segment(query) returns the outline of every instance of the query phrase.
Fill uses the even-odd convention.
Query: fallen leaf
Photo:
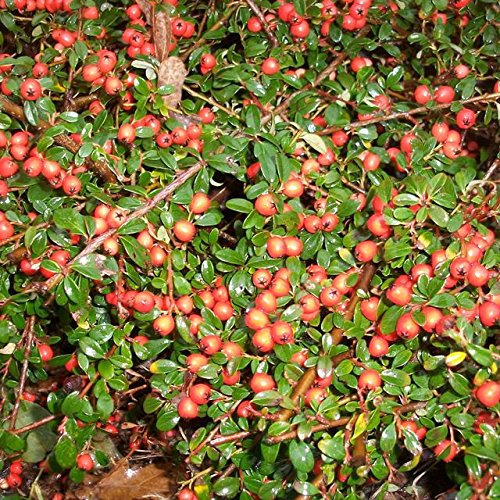
[[[146,19],[147,23],[151,25],[152,12],[153,8],[152,5],[149,0],[137,0],[136,4],[137,3],[141,9],[142,13],[143,12]]]
[[[72,500],[123,500],[172,499],[178,488],[178,481],[183,479],[184,470],[180,467],[170,464],[151,464],[141,467],[131,467],[128,461],[124,460],[119,463],[115,469],[100,478],[90,475],[86,475],[83,484],[77,489],[67,494],[65,499]]]
[[[166,11],[161,11],[156,13],[153,19],[153,36],[155,47],[156,58],[161,62],[167,59],[168,57],[171,40],[171,21]]]
[[[161,62],[158,72],[158,87],[169,85],[175,89],[171,94],[163,96],[164,103],[171,108],[176,108],[182,99],[182,87],[187,74],[187,70],[183,62],[180,58],[172,56]]]

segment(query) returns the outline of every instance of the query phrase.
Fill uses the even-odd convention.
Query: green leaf
[[[439,308],[443,308],[454,307],[456,304],[456,300],[454,296],[448,293],[442,293],[434,296],[429,302],[429,306],[434,306]]]
[[[394,449],[397,439],[395,422],[393,422],[386,426],[383,431],[381,435],[380,442],[380,447],[384,452],[388,452]]]
[[[319,357],[316,369],[319,377],[324,378],[328,377],[332,373],[333,365],[331,358],[328,356],[323,356]]]
[[[209,260],[204,260],[201,266],[201,272],[203,279],[207,284],[211,284],[213,281],[215,274],[214,266],[212,262]]]
[[[82,291],[73,278],[69,275],[64,278],[63,284],[64,290],[69,299],[76,304],[83,304],[85,300],[85,296],[82,295]]]
[[[93,339],[89,337],[85,337],[79,340],[79,344],[81,351],[89,357],[97,359],[101,359],[105,357],[106,352],[103,348],[100,343]]]
[[[284,397],[277,391],[273,390],[268,391],[263,391],[257,394],[252,400],[252,402],[261,406],[278,406]]]
[[[36,127],[40,118],[38,109],[35,101],[25,101],[24,104],[24,112],[26,119],[28,123]]]
[[[425,442],[426,446],[433,447],[445,440],[448,435],[448,428],[446,425],[442,425],[429,430],[426,435]]]
[[[412,250],[412,246],[404,241],[395,241],[391,238],[386,241],[384,248],[384,260],[389,261],[399,258],[408,256]]]
[[[271,464],[275,463],[280,447],[280,443],[272,444],[268,444],[264,441],[261,441],[260,446],[261,452],[264,459],[267,463]]]
[[[214,226],[220,223],[223,218],[222,212],[215,210],[206,213],[200,216],[195,222],[196,225],[202,227]]]
[[[290,430],[290,424],[287,422],[274,422],[269,426],[268,433],[269,436],[276,436]]]
[[[226,248],[215,252],[215,256],[221,261],[236,265],[242,265],[245,263],[245,259],[237,251],[230,249]]]
[[[488,350],[483,347],[468,343],[466,346],[466,349],[469,355],[478,363],[483,366],[488,367],[492,365],[493,361],[492,354]]]
[[[328,149],[325,143],[321,137],[320,135],[309,133],[305,133],[301,136],[304,141],[316,151],[319,153],[323,153],[324,154],[327,150]]]
[[[226,202],[226,208],[237,212],[244,213],[250,213],[254,209],[254,205],[249,200],[237,198],[233,198]]]
[[[77,448],[71,438],[67,437],[63,437],[57,444],[55,448],[55,456],[58,463],[62,468],[70,468],[74,466],[78,452]]]
[[[78,261],[72,264],[71,268],[86,277],[95,280],[101,280],[101,272],[97,266],[96,261],[96,254],[91,254],[89,255],[78,259]]]
[[[394,332],[398,320],[404,312],[403,308],[399,306],[393,305],[385,312],[380,323],[380,329],[383,334],[389,334]]]
[[[140,267],[145,267],[149,261],[149,255],[147,251],[137,240],[137,239],[130,236],[123,236],[119,239],[128,256]]]
[[[143,408],[146,414],[150,414],[154,413],[162,406],[163,402],[163,401],[157,398],[150,397],[146,397],[143,404]]]
[[[84,221],[84,217],[77,211],[71,208],[63,208],[55,211],[53,216],[54,222],[58,228],[67,230],[74,234],[82,235],[86,235],[85,225]]]
[[[345,450],[344,445],[342,440],[337,438],[327,438],[322,440],[318,442],[318,447],[321,452],[327,456],[337,461],[342,461],[345,456]]]
[[[470,394],[471,390],[471,386],[468,380],[462,375],[458,373],[450,372],[449,375],[449,381],[451,386],[455,392],[462,396]]]
[[[320,492],[316,486],[315,487],[312,483],[296,480],[298,481],[295,481],[293,486],[295,491],[301,495],[306,496],[311,496],[319,494]]]
[[[217,495],[224,498],[233,498],[239,493],[240,489],[240,479],[233,477],[226,477],[218,480],[214,483],[213,488],[213,492]]]
[[[176,426],[180,419],[177,412],[176,408],[172,406],[164,406],[159,412],[156,424],[157,429],[161,431],[167,431],[172,430]]]
[[[449,216],[447,212],[443,208],[436,205],[432,205],[429,209],[429,215],[433,222],[434,222],[440,227],[446,227],[449,221]]]
[[[488,460],[490,460],[498,464],[500,460],[500,456],[493,451],[488,448],[481,446],[471,446],[465,449],[465,453],[471,455]]]
[[[396,66],[389,74],[386,79],[386,84],[387,88],[393,88],[402,78],[404,74],[404,67],[402,66]]]
[[[247,126],[253,130],[258,131],[260,126],[261,114],[259,109],[256,105],[252,104],[245,108],[245,118]]]
[[[145,229],[147,225],[145,221],[139,218],[130,220],[118,228],[117,234],[120,235],[135,234],[140,232]]]
[[[272,183],[276,180],[277,176],[276,162],[275,161],[277,151],[275,147],[268,143],[264,142],[257,142],[254,147],[254,152],[256,157],[261,164],[261,171],[264,177],[268,182]]]
[[[313,470],[314,464],[314,457],[309,445],[304,442],[299,442],[294,440],[290,442],[289,447],[289,457],[292,464],[297,471],[307,473]]]
[[[393,369],[386,369],[381,372],[381,377],[384,382],[394,385],[398,387],[403,387],[410,386],[411,382],[410,376],[405,372],[401,370]]]

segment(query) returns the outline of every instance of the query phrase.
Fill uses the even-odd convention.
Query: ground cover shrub
[[[498,476],[498,323],[500,316],[498,273],[498,187],[499,9],[495,2],[478,0],[340,1],[185,1],[0,0],[0,413],[0,487],[5,498],[199,498],[435,498],[448,492],[458,499],[495,498],[500,495]]]

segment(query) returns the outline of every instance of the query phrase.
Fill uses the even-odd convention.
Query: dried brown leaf
[[[70,496],[65,496],[70,500],[123,500],[168,499],[173,498],[179,481],[183,475],[181,468],[166,464],[162,465],[150,464],[143,467],[131,468],[129,463],[125,459],[112,471],[95,482],[95,476],[86,475],[84,482],[78,489],[72,492]]]
[[[166,105],[172,108],[176,108],[182,99],[182,87],[187,74],[187,70],[181,59],[177,57],[168,57],[165,61],[161,62],[158,73],[158,87],[170,85],[174,87],[173,93],[164,96],[163,99]]]
[[[147,23],[151,26],[152,22],[153,7],[149,0],[136,0],[136,2],[139,6],[144,14],[146,18]]]
[[[168,57],[171,40],[171,26],[170,19],[166,11],[161,11],[156,13],[153,19],[153,36],[155,47],[156,57],[161,62],[165,61]]]

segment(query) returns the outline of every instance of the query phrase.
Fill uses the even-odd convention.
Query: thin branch
[[[198,98],[219,109],[229,115],[232,116],[242,122],[241,116],[232,110],[220,104],[209,96],[204,94],[201,94],[195,91],[188,86],[184,84],[182,88],[187,92],[194,97]]]
[[[203,33],[210,11],[214,12],[215,11],[214,4],[214,0],[211,0],[209,5],[206,8],[201,21],[199,24],[199,27],[197,33],[197,39],[201,38],[201,34]]]
[[[115,174],[103,160],[99,160],[93,161],[87,158],[85,164],[100,177],[105,181],[109,183],[117,182],[117,178]],[[22,122],[26,122],[26,117],[23,108],[15,104],[6,97],[4,96],[0,96],[0,107],[4,112]],[[79,151],[80,146],[68,136],[61,134],[53,138],[55,142],[75,154]],[[42,132],[52,128],[52,124],[40,119],[36,128]]]
[[[49,416],[25,426],[17,429],[12,430],[11,432],[16,435],[31,431],[44,425],[58,418],[58,415],[49,415]]]
[[[0,242],[0,247],[16,241],[22,238],[25,234],[25,232],[21,232],[14,235],[9,238],[5,239]],[[50,224],[48,223],[44,223],[36,226],[32,226],[36,229],[40,229],[45,228],[50,226]]]
[[[365,265],[358,281],[355,286],[350,300],[346,310],[343,316],[349,322],[353,317],[356,306],[360,299],[359,295],[357,293],[358,290],[367,291],[368,288],[376,271],[377,266],[371,262]],[[335,328],[331,333],[333,340],[333,344],[337,345],[341,342],[344,331],[340,328]]]
[[[403,405],[402,405],[393,409],[393,412],[399,414],[409,412],[413,412],[419,409],[423,408],[428,404],[425,402],[413,402]]]
[[[261,121],[261,125],[264,125],[271,121],[273,117],[279,115],[288,109],[293,99],[301,94],[305,91],[313,89],[320,85],[324,79],[326,79],[347,57],[347,51],[343,51],[318,75],[312,84],[304,86],[303,88],[292,93],[278,106],[273,111],[273,113],[263,117]],[[367,26],[360,31],[357,35],[356,38],[363,36],[371,29]]]
[[[192,457],[196,456],[203,448],[208,443],[212,441],[219,431],[221,425],[217,425],[207,436],[191,453],[185,460],[186,463],[190,463]]]
[[[311,432],[312,433],[333,428],[345,426],[351,421],[352,417],[344,417],[337,420],[324,424],[319,424],[312,427]],[[275,436],[268,437],[265,441],[269,444],[274,444],[296,438],[298,434],[298,429],[294,429],[294,430]]]
[[[359,300],[357,293],[358,290],[366,290],[372,279],[377,267],[372,263],[367,263],[364,267],[362,272],[353,292],[347,308],[344,314],[344,318],[348,321],[352,319],[356,305]],[[291,399],[295,407],[298,404],[300,397],[304,395],[311,386],[316,376],[316,367],[310,367],[302,376],[292,392]],[[339,328],[335,328],[331,333],[334,345],[339,345],[343,335],[343,330]],[[284,409],[278,412],[278,420],[283,421],[288,421],[292,415],[293,411],[289,409]],[[342,360],[345,353],[340,354],[335,361],[338,363]]]
[[[500,165],[500,159],[498,158],[494,160],[483,178],[482,181],[486,181],[492,177],[495,172]]]
[[[99,97],[95,94],[88,95],[80,96],[70,99],[66,107],[66,111],[78,111],[82,109],[86,108],[94,101]]]
[[[133,220],[144,216],[174,192],[179,187],[201,170],[206,164],[202,159],[200,161],[187,169],[179,173],[175,179],[160,191],[152,198],[124,218],[122,224],[123,225]],[[115,235],[119,229],[119,228],[111,228],[99,236],[93,238],[89,241],[84,249],[67,264],[67,269],[80,260],[91,254],[101,246],[106,239]],[[43,283],[36,283],[23,289],[21,293],[41,292],[46,293],[61,282],[65,273],[58,273]]]
[[[318,135],[328,135],[334,132],[344,130],[349,130],[351,131],[357,128],[392,120],[396,119],[405,118],[418,114],[431,112],[446,109],[457,103],[464,105],[476,103],[483,103],[493,101],[495,101],[500,98],[500,93],[489,93],[459,101],[454,101],[447,103],[438,104],[431,108],[423,106],[407,111],[391,113],[392,114],[378,116],[365,120],[361,120],[350,123],[348,126],[334,126],[326,128],[318,132]]]
[[[262,24],[266,34],[271,44],[272,48],[275,48],[279,46],[279,43],[272,30],[259,7],[253,0],[245,0],[248,5]]]
[[[22,367],[19,382],[15,404],[11,415],[10,424],[10,428],[12,431],[15,427],[21,399],[24,389],[27,377],[29,358],[30,355],[34,337],[35,316],[28,316],[22,336],[25,340],[25,344]]]
[[[216,446],[230,442],[238,441],[242,439],[244,439],[248,437],[252,434],[250,431],[242,431],[240,432],[228,435],[220,436],[213,439],[209,442],[210,447],[211,446]]]
[[[204,33],[206,34],[217,30],[220,28],[228,21],[239,6],[239,3],[238,3],[228,10],[226,14],[222,17]],[[203,45],[207,42],[207,39],[200,37],[197,41],[190,46],[188,50],[183,53],[180,57],[181,61],[186,61],[191,53],[199,47]]]

